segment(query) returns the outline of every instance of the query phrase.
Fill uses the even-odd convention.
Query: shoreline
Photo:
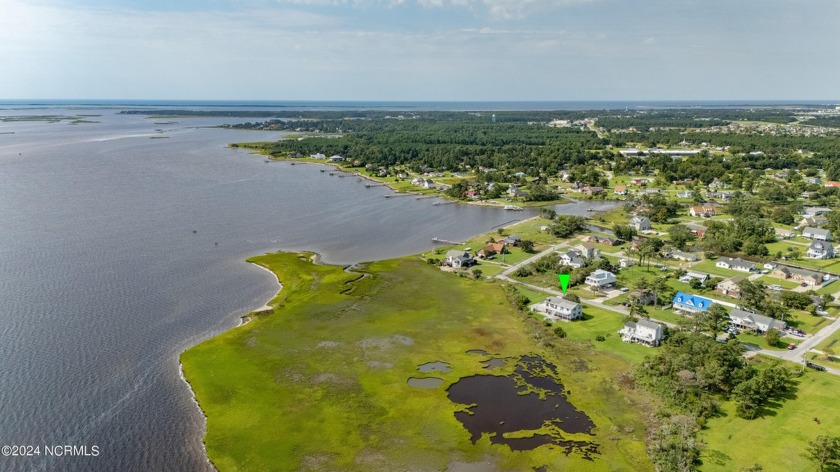
[[[198,410],[203,419],[202,424],[200,442],[204,458],[209,466],[214,470],[218,471],[218,469],[209,457],[206,446],[205,439],[207,432],[207,423],[208,417],[198,400],[196,393],[193,389],[192,385],[187,378],[184,371],[184,366],[180,359],[183,353],[207,340],[211,339],[219,335],[241,327],[247,324],[257,316],[271,312],[275,309],[269,304],[281,293],[283,286],[276,273],[261,265],[251,261],[245,261],[271,274],[275,280],[278,286],[277,290],[268,299],[263,306],[257,308],[239,317],[239,324],[214,335],[201,340],[197,343],[186,347],[179,353],[177,358],[178,368],[178,373],[181,380],[186,386],[192,402]],[[315,261],[319,260],[320,256],[318,253],[314,253]]]
[[[255,151],[250,154],[262,156],[270,161],[279,162],[289,162],[293,164],[318,164],[332,167],[338,171],[387,187],[398,195],[416,195],[420,197],[435,198],[460,204],[502,208],[507,205],[519,206],[521,209],[538,208],[581,202],[578,200],[563,196],[560,199],[547,202],[533,202],[534,204],[528,204],[532,202],[507,203],[490,200],[481,201],[473,200],[462,200],[453,198],[443,194],[428,194],[412,190],[401,190],[397,189],[392,186],[393,182],[378,180],[374,177],[365,175],[358,171],[352,171],[335,162],[308,159],[304,158],[296,159],[285,157],[280,158],[269,155],[259,151]]]
[[[214,470],[218,471],[218,469],[209,457],[204,439],[207,433],[207,415],[198,400],[195,392],[186,377],[184,371],[184,367],[180,360],[180,353],[179,355],[178,361],[179,371],[179,377],[186,385],[189,392],[191,400],[198,410],[203,418],[202,427],[201,448],[203,452],[204,458],[208,465]]]

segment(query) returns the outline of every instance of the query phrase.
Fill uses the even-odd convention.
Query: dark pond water
[[[575,451],[590,459],[598,450],[598,444],[588,441],[569,441],[560,434],[536,434],[546,423],[556,426],[565,433],[574,434],[578,433],[591,434],[595,426],[591,419],[567,400],[563,386],[557,377],[556,367],[537,356],[523,356],[519,360],[514,373],[509,376],[477,375],[463,378],[448,388],[448,395],[451,401],[469,406],[463,411],[456,412],[455,416],[471,434],[471,440],[474,444],[485,434],[489,435],[491,443],[507,445],[511,450],[528,450],[550,444],[564,449],[567,454]],[[507,437],[511,434],[519,437]]]

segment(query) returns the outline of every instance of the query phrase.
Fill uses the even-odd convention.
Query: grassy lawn
[[[617,332],[624,326],[624,315],[584,304],[584,320],[569,322],[558,321],[554,324],[563,327],[570,339],[591,341],[596,349],[616,354],[634,363],[641,362],[646,355],[653,355],[656,350],[639,344],[623,342]],[[594,339],[599,336],[603,336],[605,340],[600,342]]]
[[[840,290],[840,283],[835,281],[815,291],[821,295],[826,294],[830,294],[832,295]]]
[[[672,310],[655,309],[651,306],[647,307],[648,314],[651,318],[678,325],[683,321],[686,317]]]
[[[492,277],[504,271],[506,267],[501,265],[488,262],[483,262],[479,261],[477,265],[474,266],[469,269],[471,271],[476,268],[482,271],[482,277]]]
[[[795,282],[789,280],[781,279],[768,275],[764,275],[756,280],[762,281],[766,285],[778,285],[787,290],[793,289],[799,286],[799,284]]]
[[[790,343],[797,344],[802,341],[785,338],[778,343],[777,345],[771,346],[766,342],[764,335],[760,335],[745,331],[743,331],[735,337],[741,342],[741,343],[764,349],[775,350],[779,351],[786,350],[787,345]]]
[[[542,324],[511,307],[499,282],[474,281],[443,272],[415,257],[373,263],[358,273],[347,273],[339,267],[313,264],[306,255],[282,253],[257,257],[252,260],[275,271],[284,288],[270,303],[274,311],[187,350],[181,355],[184,371],[207,418],[206,451],[218,470],[337,470],[348,471],[449,470],[457,463],[480,464],[481,470],[529,470],[546,465],[547,470],[653,470],[645,452],[646,424],[641,412],[652,411],[651,398],[641,390],[624,388],[613,379],[633,368],[628,359],[641,359],[643,346],[591,347],[591,333],[616,331],[621,316],[587,310],[593,321],[570,339],[558,339]],[[469,433],[453,414],[462,408],[449,401],[446,388],[463,377],[489,373],[481,364],[484,357],[466,353],[475,348],[503,357],[537,354],[556,365],[570,402],[593,419],[600,453],[590,462],[577,453],[565,455],[562,448],[546,446],[514,452],[506,446],[491,444],[486,435],[472,445]],[[411,376],[434,376],[444,380],[439,388],[421,389],[406,385]],[[452,366],[450,372],[418,373],[419,364],[440,360]],[[494,375],[506,375],[505,368],[493,371]]]
[[[549,294],[542,292],[529,289],[531,288],[524,287],[520,285],[515,285],[518,292],[524,295],[529,299],[531,304],[537,303],[544,300],[550,296]]]
[[[801,329],[807,333],[814,334],[831,323],[833,320],[818,316],[814,316],[809,313],[802,311],[794,311],[794,313],[796,320],[788,323],[790,326]]]
[[[816,349],[822,351],[831,350],[840,352],[840,331],[837,331],[823,341],[823,342],[816,346]]]
[[[730,472],[759,462],[766,472],[816,471],[813,464],[802,455],[809,442],[819,435],[840,435],[840,409],[836,408],[836,393],[840,388],[840,378],[826,373],[808,370],[798,381],[796,389],[785,402],[768,411],[763,417],[751,420],[742,419],[735,416],[735,402],[723,402],[724,414],[709,420],[706,428],[700,435],[706,446],[702,458],[703,463],[699,470],[706,472]],[[815,416],[822,423],[818,426],[813,420]],[[752,445],[760,445],[761,453]]]
[[[716,261],[712,260],[703,260],[693,265],[692,270],[703,272],[728,278],[740,275],[743,276],[749,275],[747,273],[721,268],[715,266]]]

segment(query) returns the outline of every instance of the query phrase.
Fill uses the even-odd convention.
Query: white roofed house
[[[624,342],[634,342],[653,347],[658,346],[662,341],[664,337],[664,329],[661,324],[643,319],[636,322],[627,322],[619,332]]]
[[[742,329],[749,330],[759,333],[765,333],[770,329],[774,329],[782,331],[787,328],[786,322],[778,320],[756,313],[749,312],[738,308],[733,308],[729,315],[731,323],[735,326]]]
[[[563,298],[555,297],[550,297],[545,300],[532,306],[532,310],[536,312],[545,314],[547,318],[564,320],[569,321],[582,318],[582,305]]]
[[[591,273],[585,280],[585,284],[591,287],[596,288],[602,288],[607,287],[614,286],[616,282],[616,277],[613,273],[604,270],[598,269]]]
[[[341,162],[345,161],[345,158],[339,155],[334,155],[329,158],[329,160],[332,162]]]
[[[455,250],[448,251],[444,260],[444,264],[456,268],[468,267],[476,262],[475,261],[471,254],[466,250],[463,251]]]

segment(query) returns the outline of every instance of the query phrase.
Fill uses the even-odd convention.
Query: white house
[[[813,227],[807,227],[803,229],[802,236],[814,240],[827,241],[831,241],[831,234],[829,230],[821,229]]]
[[[318,153],[310,155],[311,158],[316,159],[326,159],[326,158],[325,154],[321,153]]]
[[[695,217],[702,217],[707,218],[716,215],[716,207],[708,205],[704,205],[702,206],[692,206],[689,210],[689,215]]]
[[[616,281],[616,276],[612,273],[604,270],[598,269],[591,273],[585,280],[585,284],[595,288],[600,288],[607,287],[615,285]]]
[[[658,323],[643,319],[636,322],[627,322],[619,332],[624,342],[637,342],[651,347],[658,346],[664,338],[664,327]]]
[[[341,162],[345,161],[345,158],[339,155],[334,155],[329,158],[329,160],[332,162]]]
[[[476,262],[468,250],[461,251],[457,250],[451,250],[447,252],[444,264],[448,265],[454,268],[468,267]]]
[[[568,321],[578,319],[582,317],[582,305],[562,298],[554,297],[550,297],[543,301],[532,306],[533,311],[545,314],[547,318],[567,320]]]
[[[644,231],[652,229],[650,220],[644,216],[634,216],[630,221],[630,226],[634,227],[638,231]]]
[[[813,239],[806,253],[809,258],[820,259],[829,259],[834,257],[835,255],[833,246],[831,242]]]
[[[710,274],[702,272],[689,270],[681,277],[679,279],[680,282],[689,283],[693,279],[699,280],[701,284],[705,284],[705,282],[711,278]]]
[[[561,265],[570,266],[574,268],[578,268],[582,267],[586,263],[581,254],[573,250],[569,250],[561,254],[559,264]]]
[[[716,267],[745,272],[751,272],[756,269],[756,265],[752,262],[746,261],[740,258],[736,258],[734,259],[726,257],[720,257],[716,262]]]
[[[737,308],[733,308],[729,315],[731,323],[735,326],[742,329],[754,331],[760,333],[765,333],[770,329],[775,329],[781,331],[785,330],[787,326],[785,322],[762,315],[745,311]]]

